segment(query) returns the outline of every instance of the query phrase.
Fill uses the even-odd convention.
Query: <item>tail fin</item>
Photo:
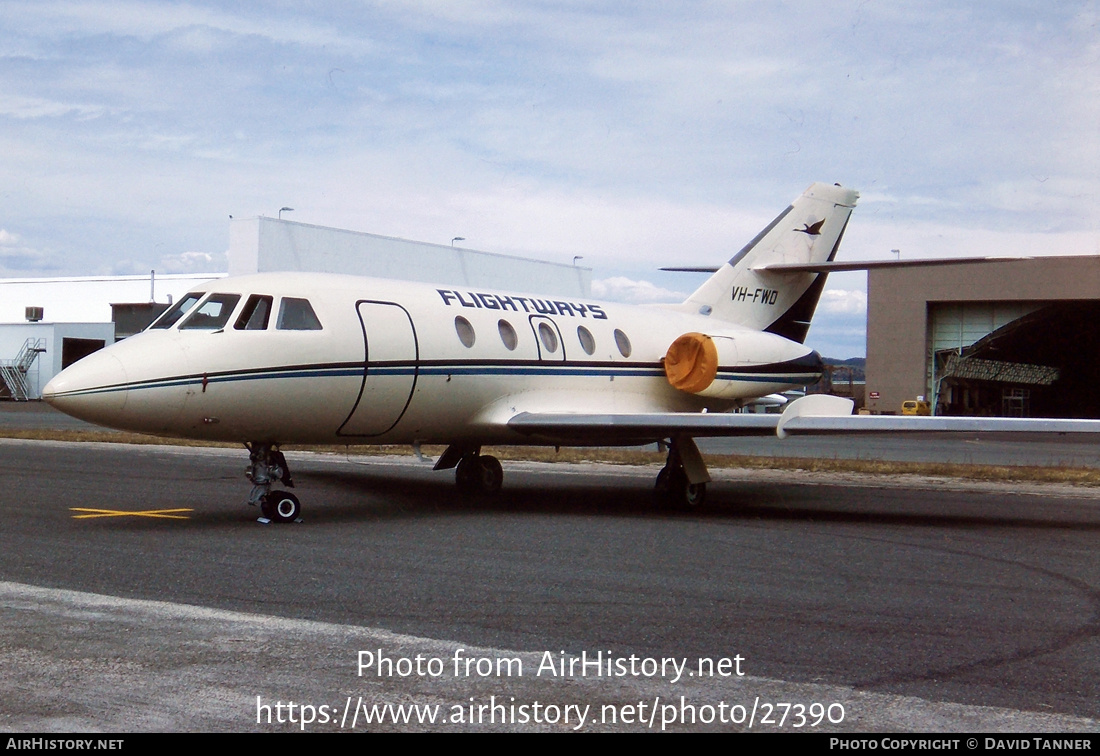
[[[766,266],[780,264],[810,264],[833,260],[858,196],[857,192],[834,185],[814,183],[770,224],[713,275],[684,302],[686,306],[719,320],[736,323],[773,333],[803,343],[826,280],[826,273],[767,271]]]

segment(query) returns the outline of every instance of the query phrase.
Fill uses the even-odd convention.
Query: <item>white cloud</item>
[[[661,288],[648,281],[640,280],[633,280],[623,277],[612,277],[592,281],[592,294],[598,299],[631,303],[645,303],[678,302],[683,301],[688,295],[684,293]]]
[[[81,120],[101,116],[107,112],[107,108],[99,105],[89,105],[56,101],[44,98],[31,96],[22,96],[10,93],[0,93],[0,115],[22,120],[71,116]]]
[[[867,296],[865,291],[832,289],[825,288],[818,306],[820,312],[832,314],[861,315],[866,314]]]
[[[10,275],[31,275],[41,272],[55,272],[59,266],[55,258],[51,253],[37,249],[23,242],[21,236],[0,228],[0,273],[6,273]]]
[[[688,4],[541,4],[483,0],[254,6],[207,0],[160,4],[143,0],[14,0],[0,5],[0,185],[9,227],[35,228],[35,245],[52,249],[69,273],[107,268],[120,259],[155,268],[164,249],[218,251],[224,247],[226,214],[274,213],[283,203],[299,208],[297,219],[445,243],[460,234],[475,248],[568,261],[577,254],[605,280],[611,272],[639,281],[662,264],[711,265],[728,258],[812,180],[838,181],[864,191],[840,259],[926,256],[1100,252],[1100,80],[1096,76],[1095,8],[1051,4],[1036,8],[926,3],[919,8],[844,0],[833,6],[701,2]]]
[[[160,257],[160,265],[156,268],[160,273],[213,273],[224,272],[227,268],[228,263],[224,254],[217,255],[209,253],[192,251],[181,253],[177,255],[164,256]]]

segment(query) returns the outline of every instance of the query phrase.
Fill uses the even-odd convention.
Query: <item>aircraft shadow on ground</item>
[[[720,521],[794,522],[948,528],[1009,528],[1039,530],[1100,531],[1100,508],[1077,508],[1052,515],[1049,503],[1032,515],[1017,501],[1008,513],[993,510],[1003,505],[1004,495],[974,492],[965,502],[945,502],[939,492],[928,492],[927,502],[895,502],[881,489],[867,489],[867,496],[842,500],[835,496],[836,487],[823,489],[810,484],[761,484],[749,482],[723,482],[709,486],[706,505],[689,511],[660,505],[646,479],[631,480],[615,485],[600,485],[566,480],[541,487],[520,479],[493,496],[464,494],[455,489],[452,474],[439,473],[436,480],[410,478],[401,474],[368,471],[304,471],[298,478],[320,488],[306,497],[317,501],[315,508],[307,502],[307,515],[320,521],[408,518],[442,515],[483,515],[487,514],[639,517],[659,519],[680,518]],[[325,489],[340,491],[339,501],[326,501]],[[346,495],[360,497],[347,502]]]

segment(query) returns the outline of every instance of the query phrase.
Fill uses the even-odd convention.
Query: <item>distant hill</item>
[[[832,374],[834,382],[847,382],[849,371],[851,372],[851,380],[856,381],[865,381],[865,373],[866,357],[859,357],[843,359],[823,357],[823,361],[826,366],[832,366]]]

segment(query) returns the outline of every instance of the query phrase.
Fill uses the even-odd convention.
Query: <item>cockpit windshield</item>
[[[224,328],[231,314],[241,297],[237,294],[212,294],[181,323],[180,330],[190,329],[203,330],[216,330]]]
[[[148,329],[167,329],[172,327],[176,323],[193,308],[195,304],[205,296],[204,292],[188,293],[175,304],[162,314]]]

